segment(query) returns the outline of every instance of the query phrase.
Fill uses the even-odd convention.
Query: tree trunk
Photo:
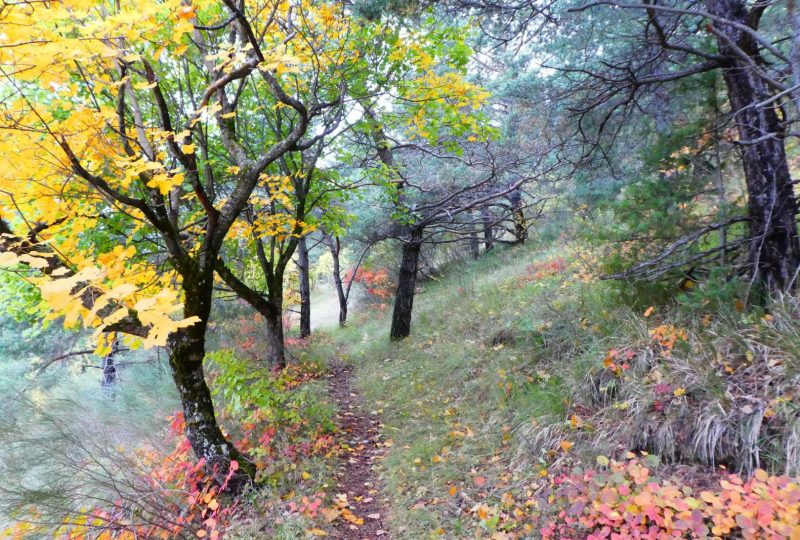
[[[493,217],[490,210],[486,207],[481,210],[481,212],[483,223],[484,241],[485,247],[485,251],[490,251],[493,247]]]
[[[115,337],[113,341],[111,351],[103,357],[102,364],[102,372],[101,387],[103,391],[111,400],[115,400],[116,395],[117,369],[115,363],[115,356],[119,349],[119,340]]]
[[[268,284],[268,299],[269,309],[262,313],[266,321],[266,343],[267,347],[266,356],[266,360],[273,368],[282,369],[286,367],[283,317],[283,281],[282,276],[280,278],[276,277]]]
[[[332,256],[332,274],[339,302],[339,323],[340,327],[346,326],[348,311],[348,299],[344,287],[341,275],[340,254],[340,242],[338,237],[334,238],[326,234],[326,241]]]
[[[185,422],[185,433],[196,456],[204,460],[207,468],[221,484],[229,470],[230,462],[234,460],[239,464],[239,469],[244,477],[236,480],[228,487],[236,492],[242,487],[242,483],[254,478],[255,470],[251,462],[240,454],[224,436],[217,422],[210,391],[204,378],[203,359],[205,353],[203,340],[189,331],[178,331],[169,337],[169,361],[174,381],[178,390],[183,410]]]
[[[403,244],[401,265],[399,274],[390,334],[390,339],[397,340],[407,337],[410,333],[413,303],[415,292],[417,271],[422,242],[421,243],[423,230],[419,228],[414,228],[411,233],[408,241]]]
[[[473,222],[470,222],[469,226],[470,228],[469,237],[471,255],[474,260],[477,260],[480,256],[480,245],[478,237],[478,233]],[[470,217],[474,214],[470,213]]]
[[[300,320],[299,337],[302,339],[311,336],[311,307],[310,290],[309,267],[309,258],[306,240],[307,238],[303,237],[299,239],[297,248],[298,252],[298,259],[297,264],[299,271],[299,290],[301,302],[300,305]]]
[[[796,220],[797,206],[786,156],[784,141],[785,133],[778,116],[777,101],[761,106],[753,105],[771,99],[774,94],[763,79],[754,72],[751,65],[739,56],[739,51],[743,51],[756,62],[759,54],[757,43],[751,35],[729,25],[714,23],[729,39],[718,38],[719,51],[730,59],[723,72],[738,134],[747,187],[751,240],[748,256],[754,279],[765,285],[770,290],[782,290],[791,285],[800,262],[800,246],[798,242]],[[743,0],[706,0],[709,12],[747,26],[749,13]]]
[[[718,99],[717,77],[715,77],[712,89],[712,101],[714,108],[714,123],[715,121],[714,137],[715,186],[717,191],[717,198],[719,209],[722,210],[726,207],[726,193],[723,172],[723,164],[721,154],[720,144],[722,139],[722,132],[716,127],[721,125],[721,117]],[[727,239],[727,231],[725,227],[721,227],[719,231],[720,250],[720,265],[724,266],[726,263]]]
[[[523,200],[521,190],[517,190],[506,196],[511,204],[511,211],[514,224],[514,228],[515,244],[522,244],[527,240],[528,234],[528,229],[527,222],[523,207]]]
[[[203,362],[205,355],[205,335],[210,311],[213,281],[211,271],[197,275],[184,275],[184,290],[186,297],[184,304],[184,317],[198,316],[200,321],[191,326],[179,330],[171,334],[168,339],[169,361],[174,381],[178,390],[183,409],[186,435],[196,456],[204,460],[208,469],[220,483],[227,475],[232,459],[238,462],[240,472],[228,488],[238,490],[248,481],[255,477],[255,469],[252,463],[238,452],[232,444],[226,440],[217,422],[211,394],[204,377]]]
[[[265,360],[274,367],[281,368],[285,367],[285,351],[282,316],[283,292],[283,266],[279,276],[270,273],[267,282],[268,293],[266,298],[237,278],[220,259],[215,268],[216,272],[231,288],[238,296],[246,301],[264,317],[266,324],[265,328],[267,349]]]
[[[522,208],[512,208],[512,214],[515,227],[515,244],[524,244],[528,237],[527,221]]]
[[[794,108],[795,120],[800,120],[800,8],[797,7],[797,0],[788,0],[787,4],[787,8],[791,21],[792,34],[793,34],[789,60],[792,74],[791,83],[791,87],[795,89],[790,93]]]

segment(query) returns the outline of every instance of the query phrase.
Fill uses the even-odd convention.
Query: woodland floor
[[[337,423],[342,447],[341,464],[336,472],[337,480],[335,503],[340,513],[332,523],[331,538],[353,540],[389,539],[388,527],[385,522],[387,502],[381,491],[375,468],[383,457],[385,445],[383,441],[380,416],[365,409],[363,400],[352,387],[353,368],[339,359],[331,364],[329,388],[330,394],[338,409]]]

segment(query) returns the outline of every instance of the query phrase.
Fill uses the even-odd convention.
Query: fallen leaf
[[[307,532],[314,536],[322,537],[327,536],[327,532],[321,529],[317,528],[312,528],[307,531]]]
[[[486,478],[482,476],[476,476],[473,480],[475,485],[479,487],[485,486],[486,482]]]
[[[324,519],[328,524],[334,521],[340,516],[340,511],[330,508],[323,508],[319,511],[322,513]]]

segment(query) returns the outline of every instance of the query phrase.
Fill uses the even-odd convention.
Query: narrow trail
[[[382,493],[374,467],[383,457],[384,451],[382,440],[380,417],[365,410],[362,399],[352,387],[352,367],[337,359],[332,362],[329,376],[329,392],[339,411],[337,420],[343,452],[340,456],[341,464],[337,471],[337,486],[335,492],[335,504],[339,509],[339,516],[331,524],[331,538],[339,540],[386,540],[390,538],[386,521],[386,499]]]

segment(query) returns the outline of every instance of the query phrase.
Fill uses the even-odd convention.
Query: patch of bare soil
[[[339,411],[337,421],[341,449],[341,464],[336,473],[338,482],[335,492],[334,504],[340,513],[331,524],[330,538],[353,540],[386,540],[390,538],[386,521],[386,500],[383,494],[374,468],[384,455],[380,417],[365,410],[362,399],[352,387],[352,367],[337,359],[331,365],[329,392]]]

